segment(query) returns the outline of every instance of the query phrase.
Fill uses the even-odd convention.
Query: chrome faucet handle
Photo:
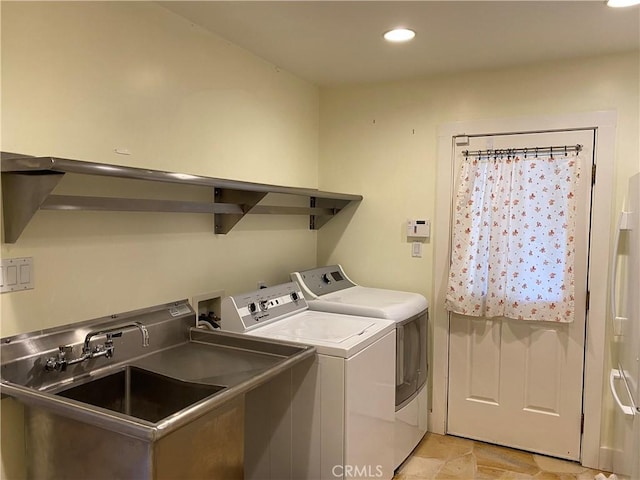
[[[62,359],[66,357],[66,355],[72,353],[73,349],[73,345],[61,345],[57,348],[59,349],[58,356],[58,358]]]
[[[58,348],[58,352],[55,356],[49,357],[46,361],[45,366],[45,370],[50,371],[65,371],[68,363],[67,358],[67,354],[71,353],[73,349],[73,345],[60,345]]]
[[[119,331],[121,332],[109,333],[106,334],[106,339],[105,343],[97,348],[96,353],[100,353],[104,351],[104,356],[107,358],[112,358],[114,350],[113,339],[115,337],[122,337],[123,332]]]
[[[108,333],[106,335],[107,342],[112,343],[113,343],[113,338],[120,337],[124,336],[123,335],[123,333],[121,330],[120,332]]]

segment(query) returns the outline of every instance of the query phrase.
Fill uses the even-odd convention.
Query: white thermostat
[[[413,220],[408,220],[407,225],[407,237],[423,237],[428,238],[430,235],[430,220],[426,219],[423,220],[419,219]]]

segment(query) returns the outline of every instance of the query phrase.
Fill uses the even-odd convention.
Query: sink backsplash
[[[87,373],[125,362],[132,358],[150,354],[189,340],[189,329],[195,325],[195,313],[186,299],[175,302],[61,326],[0,339],[0,354],[1,380],[43,391],[59,386]],[[63,371],[46,371],[45,365],[49,357],[54,357],[58,354],[59,346],[73,346],[73,351],[67,355],[69,359],[78,358],[82,353],[82,348],[87,334],[98,329],[102,330],[135,321],[142,323],[149,331],[149,347],[143,347],[140,332],[134,329],[124,330],[121,337],[113,338],[114,352],[111,358],[102,357],[91,359],[69,366]],[[106,340],[104,335],[97,335],[91,341],[92,345],[103,344]]]

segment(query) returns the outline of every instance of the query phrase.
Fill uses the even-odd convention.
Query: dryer
[[[295,282],[292,282],[222,299],[222,329],[279,341],[304,343],[315,347],[317,355],[311,368],[294,366],[291,381],[291,404],[287,411],[287,420],[277,422],[288,424],[285,430],[278,425],[275,429],[291,432],[292,437],[272,443],[269,448],[276,449],[270,455],[281,463],[291,462],[291,469],[278,477],[331,479],[364,478],[392,479],[394,470],[393,443],[395,412],[395,370],[389,359],[394,357],[395,345],[395,323],[387,320],[314,311],[310,310],[300,288]],[[269,415],[267,406],[262,406],[263,415]],[[276,477],[271,467],[271,477]]]
[[[299,284],[311,310],[321,311],[392,320],[396,326],[396,354],[395,365],[396,369],[394,455],[394,468],[398,467],[409,455],[426,433],[428,413],[427,366],[427,343],[428,303],[425,297],[416,293],[366,287],[358,285],[349,278],[339,264],[292,273],[290,278]]]

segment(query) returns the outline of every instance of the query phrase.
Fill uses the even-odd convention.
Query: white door
[[[579,131],[471,137],[468,145],[456,148],[456,172],[461,161],[463,150],[525,148],[581,144],[583,149],[578,158],[581,163],[580,185],[578,189],[575,265],[575,317],[572,323],[537,322],[497,318],[470,317],[450,313],[449,383],[447,433],[558,457],[576,460],[580,458],[583,381],[583,369],[586,311],[589,226],[594,137],[594,130]]]

